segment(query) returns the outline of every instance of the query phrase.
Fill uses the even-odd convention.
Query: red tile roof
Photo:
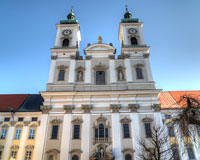
[[[190,96],[200,101],[200,91],[169,91],[167,92],[161,92],[159,95],[158,100],[159,98],[159,103],[161,104],[161,108],[164,109],[174,109],[183,108],[184,106],[184,104],[179,102],[181,101],[180,100],[181,96],[185,95]]]
[[[9,107],[12,107],[15,112],[21,105],[22,105],[25,100],[29,95],[30,94],[5,94],[5,95],[3,94],[1,95],[0,96],[0,111],[9,111]]]

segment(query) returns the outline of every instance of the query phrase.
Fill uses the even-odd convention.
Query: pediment
[[[94,52],[98,53],[102,53],[100,52],[105,53],[115,53],[116,49],[112,46],[107,44],[92,44],[94,45],[90,45],[84,50],[86,54],[89,53],[96,53]]]

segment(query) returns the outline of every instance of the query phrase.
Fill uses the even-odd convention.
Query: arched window
[[[132,37],[131,40],[131,44],[133,45],[137,45],[138,43],[136,38],[134,37]]]
[[[99,136],[100,138],[104,138],[104,126],[105,125],[101,124],[99,126]]]
[[[132,160],[132,156],[129,154],[128,154],[125,156],[125,160]]]
[[[54,160],[54,156],[52,155],[50,155],[48,159],[49,160]]]
[[[137,79],[143,79],[142,70],[141,68],[136,68]]]
[[[96,84],[99,85],[104,85],[105,83],[105,72],[103,71],[96,71]]]
[[[69,45],[69,39],[64,39],[63,42],[62,46],[64,47],[68,47]]]
[[[59,81],[63,81],[64,80],[65,70],[60,70],[59,73],[58,79]]]
[[[79,160],[79,157],[76,155],[75,154],[72,158],[72,160]]]

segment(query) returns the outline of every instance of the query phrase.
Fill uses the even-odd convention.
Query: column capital
[[[132,111],[130,112],[137,112],[137,109],[139,109],[139,104],[128,104],[128,108]]]
[[[64,105],[64,107],[63,107],[65,111],[65,113],[69,114],[72,113],[73,108],[74,110],[74,105]]]
[[[49,112],[52,108],[50,105],[45,105],[47,106],[40,106],[41,111],[42,109],[42,114],[48,114]]]
[[[85,56],[86,61],[87,60],[91,60],[92,58],[92,56]]]
[[[82,105],[82,107],[81,107],[83,111],[83,113],[90,113],[91,109],[92,109],[92,105],[90,104],[86,104],[88,105]]]
[[[24,126],[28,126],[30,123],[30,121],[24,121]]]
[[[10,121],[10,125],[13,126],[15,126],[16,122],[17,121]]]
[[[115,55],[109,55],[109,59],[115,59]]]
[[[154,111],[155,112],[160,112],[161,108],[161,104],[152,104],[151,107]]]
[[[110,108],[112,111],[112,113],[118,113],[121,107],[120,104],[110,104]]]
[[[56,60],[57,58],[57,56],[56,55],[52,55],[51,58],[51,60]]]

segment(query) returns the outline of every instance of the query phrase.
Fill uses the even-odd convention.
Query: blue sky
[[[121,49],[118,37],[119,24],[125,11],[125,5],[127,4],[134,17],[139,18],[141,22],[144,22],[144,37],[147,44],[151,47],[150,54],[150,59],[152,71],[157,88],[165,91],[178,90],[200,90],[200,8],[200,0],[0,0],[0,53],[1,57],[0,62],[0,94],[37,93],[40,91],[45,91],[46,85],[48,78],[51,60],[50,59],[51,54],[50,50],[54,45],[56,33],[56,25],[61,19],[65,19],[73,5],[76,17],[80,24],[82,40],[80,44],[80,54],[83,55],[83,50],[87,45],[87,43],[96,43],[98,35],[102,35],[104,43],[112,43],[117,50],[117,54],[120,54]]]

